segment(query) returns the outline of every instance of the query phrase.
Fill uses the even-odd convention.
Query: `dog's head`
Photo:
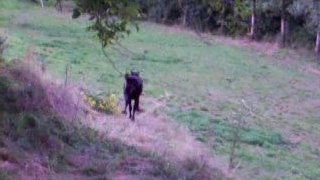
[[[131,71],[131,75],[134,76],[140,77],[140,72],[136,71]]]

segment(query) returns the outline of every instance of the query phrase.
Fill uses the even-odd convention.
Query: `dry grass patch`
[[[214,158],[207,147],[203,144],[195,139],[185,127],[169,119],[168,117],[160,116],[156,111],[165,105],[160,100],[156,100],[152,98],[142,98],[144,101],[142,106],[147,107],[144,112],[137,115],[137,120],[133,123],[127,118],[121,115],[117,116],[106,116],[103,114],[96,113],[89,115],[91,120],[84,122],[90,127],[97,130],[111,139],[118,139],[127,144],[135,146],[152,152],[170,161],[176,166],[180,167],[182,172],[185,172],[185,176],[192,171],[190,176],[194,178],[198,176],[204,176],[204,180],[209,178],[205,178],[221,170],[227,174],[227,167],[224,163],[223,160]]]

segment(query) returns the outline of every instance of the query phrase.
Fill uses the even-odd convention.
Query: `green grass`
[[[1,9],[14,10],[21,9],[27,7],[32,7],[29,4],[22,0],[2,0],[0,3]]]
[[[133,69],[141,71],[145,86],[145,94],[156,98],[170,94],[167,103],[166,112],[172,117],[189,128],[199,140],[207,144],[212,150],[215,155],[227,156],[230,148],[230,137],[235,127],[229,114],[241,108],[241,99],[245,100],[252,109],[254,115],[245,117],[247,125],[241,129],[241,143],[237,151],[237,157],[242,163],[238,171],[244,177],[248,179],[315,179],[319,177],[320,169],[319,155],[318,138],[320,134],[320,114],[316,101],[320,96],[318,76],[302,70],[305,65],[311,64],[309,57],[300,56],[296,59],[284,64],[279,60],[286,55],[286,50],[280,51],[274,56],[269,57],[244,47],[239,47],[224,43],[213,41],[208,45],[195,36],[163,27],[159,25],[147,23],[140,23],[140,32],[135,32],[120,42],[133,52],[118,48],[122,53],[111,48],[107,50],[114,63],[123,72]],[[25,51],[30,48],[34,51],[37,59],[45,64],[49,72],[58,79],[63,80],[66,65],[71,64],[71,81],[76,82],[83,82],[93,94],[99,94],[103,92],[113,92],[121,96],[123,79],[112,67],[104,57],[99,44],[93,33],[85,30],[88,22],[83,19],[73,20],[69,16],[57,14],[53,9],[36,9],[20,11],[14,4],[15,1],[6,1],[6,11],[0,10],[0,28],[5,28],[9,47],[4,55],[7,60],[23,57]],[[303,135],[303,141],[294,147],[289,140],[291,134]],[[184,109],[193,109],[189,111]]]
[[[285,144],[283,137],[278,133],[276,133],[271,130],[265,130],[258,127],[254,128],[250,128],[246,126],[244,127],[238,127],[234,124],[232,124],[226,119],[223,120],[219,119],[213,119],[209,117],[209,116],[196,110],[186,111],[187,112],[179,111],[174,111],[169,113],[172,117],[178,121],[187,125],[190,129],[196,133],[201,137],[207,136],[211,136],[215,138],[217,142],[228,141],[232,141],[234,137],[234,131],[239,128],[240,139],[239,141],[246,144],[258,146],[278,145]]]
[[[302,151],[291,151],[291,144],[288,143],[281,134],[271,129],[262,129],[259,127],[251,127],[247,126],[239,127],[230,123],[227,119],[223,120],[219,119],[214,119],[202,112],[195,110],[185,111],[177,110],[169,113],[173,118],[189,127],[196,136],[198,140],[212,145],[213,152],[229,156],[232,141],[234,140],[234,133],[238,127],[239,129],[239,144],[237,147],[236,152],[237,162],[241,162],[240,172],[245,174],[244,178],[250,178],[254,177],[259,179],[263,176],[268,179],[272,173],[285,179],[316,179],[319,175],[320,171],[318,171],[319,165],[316,159],[317,156],[310,150],[305,149]],[[247,171],[250,169],[257,169],[259,166],[259,178],[254,174],[250,174],[255,172]],[[311,147],[305,144],[301,144],[298,149],[307,148]],[[211,142],[213,137],[215,139],[213,143]],[[307,161],[309,163],[300,163]]]

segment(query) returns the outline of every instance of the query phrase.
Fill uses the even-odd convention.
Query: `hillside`
[[[204,34],[200,36],[179,27],[170,27],[144,22],[140,22],[140,31],[134,31],[118,44],[108,48],[108,54],[120,71],[137,70],[141,72],[145,85],[144,93],[141,100],[144,112],[137,114],[137,121],[133,123],[123,115],[101,113],[92,109],[85,102],[79,107],[84,108],[71,116],[52,105],[32,108],[32,104],[24,105],[32,110],[19,107],[1,106],[3,123],[1,158],[1,176],[9,178],[19,172],[18,176],[36,179],[38,175],[30,174],[28,167],[36,169],[46,178],[77,177],[86,179],[90,178],[165,179],[207,179],[228,177],[238,179],[315,179],[320,176],[320,142],[318,138],[320,134],[320,90],[320,69],[314,58],[299,50],[280,49],[273,43],[259,43]],[[9,85],[0,86],[9,94],[1,93],[1,104],[7,103],[5,96],[12,96],[9,86],[13,86],[18,94],[28,88],[28,82],[13,76],[15,71],[8,68],[29,59],[32,65],[39,63],[36,77],[49,77],[43,81],[50,85],[49,92],[65,93],[69,91],[70,101],[66,101],[63,107],[77,107],[81,89],[99,98],[106,98],[110,94],[115,94],[119,108],[123,106],[122,91],[123,79],[104,56],[97,40],[91,32],[85,31],[88,21],[84,18],[72,20],[70,12],[59,13],[51,7],[42,9],[31,4],[16,0],[3,2],[0,14],[0,34],[8,37],[1,73],[1,83],[10,81]],[[51,152],[50,140],[64,147]],[[64,86],[66,67],[69,67],[68,86]],[[41,93],[49,91],[40,84],[39,89],[32,89]],[[233,160],[233,169],[228,170],[230,154]],[[37,85],[38,81],[32,76],[31,80]],[[82,159],[76,162],[68,162],[77,158]],[[45,137],[44,144],[41,138],[43,133]],[[24,99],[17,95],[19,102]],[[27,70],[33,72],[33,67]]]
[[[155,150],[151,151],[147,148],[127,141],[120,137],[126,133],[113,134],[116,128],[135,125],[131,124],[119,124],[120,118],[113,124],[109,124],[112,118],[94,111],[82,98],[81,91],[75,86],[66,86],[52,79],[43,72],[40,65],[32,60],[32,55],[28,54],[20,60],[13,61],[8,64],[0,63],[0,116],[1,122],[0,137],[0,179],[78,179],[199,179],[223,179],[223,175],[219,170],[205,164],[204,160],[200,161],[195,157],[184,155],[179,159],[173,159],[176,157],[164,157],[162,153]],[[148,134],[135,134],[138,132],[128,132],[132,135],[130,142],[142,142],[141,138],[148,139]],[[191,140],[184,142],[185,138],[175,140],[186,146],[192,145],[187,143],[195,143],[190,135]],[[183,136],[184,130],[175,132]],[[142,132],[140,128],[134,131]],[[103,122],[102,117],[107,118]],[[147,117],[151,117],[150,113]]]

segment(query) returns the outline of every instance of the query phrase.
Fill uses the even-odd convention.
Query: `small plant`
[[[106,99],[99,98],[95,96],[84,93],[82,94],[85,101],[86,102],[93,108],[98,111],[107,113],[108,114],[117,114],[121,111],[120,110],[117,103],[117,97],[114,93],[108,94]]]
[[[229,170],[237,169],[236,168],[235,162],[236,156],[236,150],[240,144],[241,138],[241,134],[240,130],[244,127],[243,115],[241,114],[236,114],[237,117],[235,117],[234,128],[232,133],[231,142],[229,158]]]

